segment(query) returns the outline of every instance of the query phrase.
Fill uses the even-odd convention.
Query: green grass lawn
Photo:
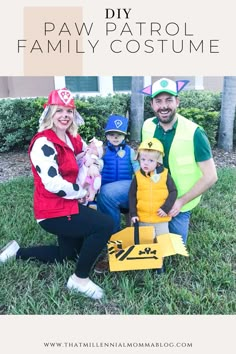
[[[47,265],[30,261],[26,262],[12,260],[0,266],[0,314],[143,314],[159,314],[163,315],[184,314],[235,314],[235,281],[233,269],[235,258],[235,214],[236,168],[218,170],[219,179],[216,185],[205,194],[200,205],[194,211],[192,215],[190,230],[187,246],[190,257],[174,256],[165,259],[166,273],[158,277],[153,270],[110,273],[104,276],[96,276],[91,273],[91,278],[105,289],[106,297],[103,301],[94,301],[77,294],[68,292],[65,286],[68,278],[73,273],[74,267],[73,261],[62,264]],[[1,202],[0,207],[0,247],[14,238],[22,246],[55,243],[55,237],[43,231],[33,218],[32,202],[33,184],[32,178],[19,178],[0,185]]]

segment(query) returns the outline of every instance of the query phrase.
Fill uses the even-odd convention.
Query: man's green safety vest
[[[189,120],[178,114],[177,113],[178,122],[173,140],[171,146],[169,153],[168,161],[171,175],[176,185],[178,194],[178,198],[180,197],[190,190],[193,186],[201,177],[202,173],[195,159],[194,150],[194,134],[196,130],[199,126],[193,122]],[[156,124],[152,121],[156,118],[151,118],[146,120],[142,131],[142,140],[145,140],[153,136],[156,128]],[[191,210],[200,202],[201,196],[198,196],[183,206],[181,210],[182,212]]]

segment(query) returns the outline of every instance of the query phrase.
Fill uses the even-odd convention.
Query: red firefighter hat
[[[48,101],[44,104],[44,109],[46,106],[53,105],[58,105],[73,108],[75,108],[75,104],[73,96],[71,92],[66,88],[62,88],[62,89],[55,90],[51,91],[51,92],[48,97]]]
[[[72,93],[66,88],[61,88],[63,89],[59,89],[51,91],[48,97],[48,101],[44,104],[44,110],[39,120],[39,124],[43,124],[42,123],[46,117],[49,110],[49,106],[54,105],[69,107],[73,109],[74,109],[74,119],[78,126],[80,126],[84,124],[84,120],[76,109],[75,102]]]

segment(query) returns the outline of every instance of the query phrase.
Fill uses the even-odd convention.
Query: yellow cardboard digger
[[[177,254],[188,256],[188,253],[180,235],[171,233],[160,235],[156,238],[154,236],[154,226],[145,226],[139,227],[137,222],[133,227],[128,227],[121,231],[113,235],[108,243],[108,251],[110,271],[123,271],[130,270],[153,269],[162,268],[163,262],[163,258],[169,256]]]

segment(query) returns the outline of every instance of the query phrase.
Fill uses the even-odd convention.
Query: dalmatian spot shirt
[[[57,152],[54,146],[54,144],[45,137],[39,137],[35,142],[30,153],[31,161],[40,177],[43,184],[46,190],[59,196],[66,199],[77,199],[82,198],[86,195],[87,191],[81,187],[78,183],[73,184],[62,178],[59,172],[59,167],[57,161]],[[67,145],[73,150],[74,150],[72,145],[68,136],[67,137]]]

